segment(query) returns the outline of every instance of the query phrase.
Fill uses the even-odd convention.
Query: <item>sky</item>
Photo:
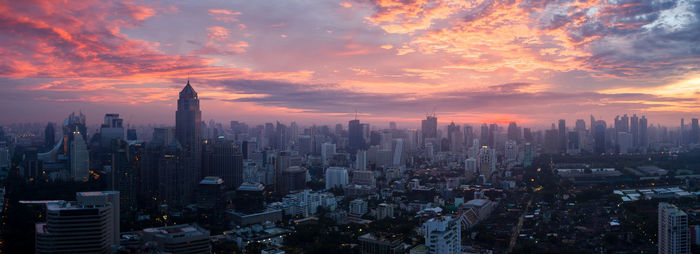
[[[297,0],[98,1],[0,0],[0,123],[60,121],[73,111],[85,112],[89,122],[100,122],[105,113],[119,113],[129,124],[174,123],[177,95],[188,79],[199,94],[203,120],[261,122],[342,123],[357,116],[361,121],[384,125],[393,120],[406,127],[417,127],[426,114],[436,113],[441,125],[453,121],[457,123],[504,123],[515,120],[523,125],[547,126],[558,119],[588,119],[590,115],[608,120],[619,114],[645,114],[651,124],[679,125],[680,118],[700,118],[700,0],[592,0],[588,1],[530,0],[347,0],[343,1]]]

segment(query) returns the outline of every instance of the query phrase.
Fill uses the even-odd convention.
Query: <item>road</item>
[[[519,218],[518,222],[516,226],[514,226],[513,234],[510,240],[509,245],[506,251],[506,253],[511,253],[512,250],[517,241],[520,231],[524,222],[524,218],[528,211],[532,201],[534,195],[531,195],[526,206],[522,212],[522,213]]]

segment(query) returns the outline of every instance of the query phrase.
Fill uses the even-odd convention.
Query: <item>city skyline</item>
[[[177,107],[171,99],[189,78],[201,94],[203,120],[254,122],[261,118],[308,124],[340,123],[352,118],[357,110],[362,121],[373,124],[398,122],[400,126],[417,127],[425,115],[436,111],[440,123],[505,123],[513,121],[527,125],[546,126],[562,118],[570,122],[591,116],[608,121],[621,114],[646,115],[651,124],[678,126],[680,118],[696,118],[700,104],[696,96],[700,89],[698,4],[692,1],[654,1],[624,2],[456,1],[434,2],[353,1],[309,3],[290,1],[283,4],[268,2],[106,2],[56,3],[50,1],[6,2],[0,12],[4,20],[0,35],[6,42],[0,52],[6,61],[0,64],[0,82],[4,83],[0,103],[1,124],[22,122],[59,121],[70,112],[82,110],[89,119],[99,119],[106,112],[120,113],[131,124],[159,123],[173,125],[172,113]]]

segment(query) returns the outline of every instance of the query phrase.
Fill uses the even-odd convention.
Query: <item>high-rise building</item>
[[[291,191],[302,190],[306,187],[306,179],[307,169],[302,167],[297,166],[293,166],[282,170],[281,180],[281,193],[285,194]]]
[[[365,143],[365,139],[363,133],[363,127],[358,119],[353,120],[349,121],[348,128],[348,147],[349,147],[348,151],[351,153],[355,153],[357,150],[364,149]]]
[[[437,139],[437,117],[433,115],[428,115],[425,120],[422,120],[421,123],[422,140],[422,144],[425,145],[425,140],[428,139]]]
[[[125,140],[125,131],[123,127],[123,119],[119,118],[119,114],[113,113],[109,114],[105,114],[104,121],[100,128],[100,139],[101,137],[100,143],[102,147],[108,147],[111,145],[111,141],[114,139]]]
[[[329,167],[325,173],[325,179],[326,189],[330,189],[338,187],[342,188],[348,184],[349,179],[347,169],[338,167]]]
[[[606,152],[606,125],[605,121],[601,120],[598,120],[593,126],[593,132],[595,145],[594,148],[594,153],[598,154],[602,154]]]
[[[36,224],[35,228],[36,246],[35,253],[71,253],[75,252],[86,253],[110,253],[112,245],[119,245],[119,192],[109,191],[102,192],[81,192],[76,194],[77,201],[43,201],[46,206],[46,222]]]
[[[582,133],[586,131],[586,124],[584,119],[577,119],[575,125],[575,131],[580,132]]]
[[[567,148],[567,153],[572,154],[578,154],[580,151],[580,136],[578,136],[582,133],[578,131],[570,131],[569,133],[568,131]]]
[[[480,145],[483,146],[488,146],[489,129],[488,125],[484,123],[483,125],[482,123],[480,134]]]
[[[460,130],[460,126],[454,124],[456,123],[452,122],[451,123],[448,127],[448,132],[449,150],[454,153],[460,152],[462,147],[463,136]]]
[[[331,161],[336,153],[336,144],[330,143],[331,142],[327,142],[322,144],[321,155],[322,161],[323,161],[325,165],[329,165]]]
[[[508,161],[513,162],[517,160],[518,151],[517,142],[513,140],[509,140],[505,142],[505,161]]]
[[[630,133],[632,137],[632,148],[636,148],[639,144],[639,120],[635,113],[630,119]]]
[[[518,142],[520,141],[520,129],[517,125],[516,122],[510,122],[508,127],[508,131],[507,136],[508,134],[508,139],[511,140]]]
[[[204,169],[204,175],[221,177],[225,186],[230,189],[236,189],[243,181],[243,157],[234,143],[229,141],[220,141],[212,145],[211,151],[205,153],[207,158],[203,158],[204,161],[208,161],[210,163],[203,163],[203,165],[208,164],[208,168]]]
[[[71,179],[74,181],[87,181],[89,176],[89,153],[87,149],[87,145],[83,137],[79,131],[75,131],[73,134],[73,140],[70,145],[70,153]]]
[[[533,148],[531,144],[532,143],[526,142],[523,147],[523,166],[527,167],[532,165],[532,163],[534,156]]]
[[[176,140],[180,143],[182,150],[180,155],[181,163],[181,167],[179,167],[181,177],[183,200],[188,201],[193,200],[194,189],[201,179],[201,147],[202,149],[201,139],[202,127],[201,114],[197,92],[193,88],[188,80],[186,85],[179,94],[178,105],[176,116]]]
[[[523,128],[523,139],[527,142],[534,142],[533,136],[532,133],[531,128]]]
[[[365,150],[358,150],[355,157],[355,168],[359,170],[367,170],[367,151]]]
[[[647,124],[648,126],[647,120],[645,116],[642,116],[639,120],[639,146],[642,148],[647,148],[649,143],[648,128]]]
[[[491,175],[496,171],[496,158],[495,149],[492,149],[487,146],[482,146],[479,152],[478,157],[478,167],[480,175],[484,175],[489,180]]]
[[[461,232],[460,223],[458,220],[448,216],[433,217],[422,225],[422,229],[425,239],[425,246],[429,247],[428,253],[433,254],[456,254],[461,253]]]
[[[52,149],[54,147],[55,143],[55,128],[53,123],[49,122],[46,127],[44,131],[44,151],[48,151]],[[3,137],[0,137],[1,141]]]
[[[688,215],[677,207],[668,203],[662,202],[658,204],[658,254],[689,254],[691,250],[690,243],[690,234],[688,226]]]
[[[558,144],[559,142],[558,151],[561,153],[566,153],[567,145],[567,136],[566,123],[564,119],[560,119],[558,122]]]

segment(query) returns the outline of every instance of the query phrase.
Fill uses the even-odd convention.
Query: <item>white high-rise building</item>
[[[479,152],[478,157],[478,168],[480,175],[484,175],[488,179],[490,179],[491,174],[496,171],[496,162],[497,158],[496,157],[495,150],[483,145]]]
[[[98,192],[81,192],[76,194],[77,201],[37,201],[46,203],[46,223],[36,223],[36,253],[68,253],[78,250],[84,253],[107,253],[111,252],[111,246],[119,244],[119,192],[113,191],[102,191]]]
[[[662,202],[658,206],[658,254],[690,254],[690,232],[688,226],[688,217],[686,213],[679,209],[674,205]]]
[[[71,174],[70,178],[74,181],[87,181],[89,174],[89,154],[86,143],[82,136],[80,132],[74,131],[73,133],[74,139],[70,145]]]
[[[435,254],[446,254],[461,253],[461,234],[460,223],[458,220],[448,216],[443,216],[430,219],[423,224],[422,228],[425,238],[425,245],[428,249],[428,253]]]
[[[326,189],[329,189],[337,187],[344,187],[348,184],[348,180],[349,178],[347,169],[343,168],[335,167],[328,167],[330,168],[326,169],[325,176]]]
[[[403,165],[404,157],[404,139],[400,138],[396,139],[394,139],[393,144],[394,142],[393,153],[393,165],[396,166],[401,166]]]

